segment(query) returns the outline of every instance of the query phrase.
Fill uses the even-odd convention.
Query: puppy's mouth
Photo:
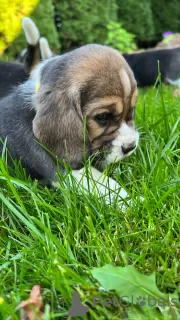
[[[134,135],[134,139],[129,142],[128,139],[124,141],[120,139],[114,139],[105,143],[97,148],[98,147],[94,148],[93,152],[95,161],[103,166],[107,166],[106,165],[114,162],[118,162],[132,155],[135,151],[138,145],[139,139],[139,135],[137,131],[135,131]]]

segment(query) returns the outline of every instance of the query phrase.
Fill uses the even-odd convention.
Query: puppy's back
[[[20,83],[28,78],[28,74],[25,72],[24,65],[19,63],[9,62],[0,62],[0,97],[2,98],[11,92],[13,87]]]

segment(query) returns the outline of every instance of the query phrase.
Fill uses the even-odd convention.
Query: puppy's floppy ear
[[[62,160],[64,159],[69,162],[73,169],[78,169],[83,166],[84,152],[85,152],[87,158],[90,154],[91,147],[87,136],[84,144],[84,123],[80,103],[80,95],[77,91],[67,87],[65,88],[53,88],[53,84],[48,85],[41,83],[38,91],[35,95],[34,100],[36,111],[36,115],[33,121],[33,130],[34,134],[39,141],[55,155]]]

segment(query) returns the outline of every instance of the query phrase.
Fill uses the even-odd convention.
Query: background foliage
[[[40,0],[36,7],[37,0],[28,0],[25,2],[18,0],[13,1],[11,6],[6,5],[8,0],[2,0],[0,6],[0,55],[6,47],[6,53],[9,59],[16,57],[26,45],[23,32],[18,35],[20,28],[20,23],[23,17],[29,14],[36,5],[31,16],[37,25],[41,33],[41,36],[45,36],[48,40],[53,51],[56,52],[63,52],[87,43],[105,43],[115,47],[119,50],[128,52],[136,49],[135,42],[140,47],[150,47],[160,41],[163,32],[168,31],[179,32],[180,28],[180,11],[179,0],[173,0],[169,2],[166,0],[161,0],[157,1],[153,0],[103,0],[99,1],[93,0]],[[10,45],[16,35],[16,39],[10,47]],[[131,37],[133,33],[135,38]]]
[[[128,32],[124,29],[120,23],[112,21],[111,20],[107,26],[108,31],[107,35],[107,39],[105,42],[105,44],[111,46],[120,51],[123,53],[125,52],[128,53],[137,49],[136,45],[134,41],[134,35]]]
[[[99,1],[95,0],[88,1],[90,0],[55,0],[55,6],[60,16],[62,25],[60,31],[60,40],[62,45],[62,49],[66,50],[73,46],[73,45],[78,46],[86,43],[99,42],[103,43],[106,39],[107,33],[107,26],[110,20],[116,20],[117,18],[116,13],[117,9],[115,0],[103,0]]]
[[[38,27],[41,35],[47,38],[52,49],[52,50],[57,51],[59,50],[60,46],[58,38],[58,34],[54,22],[54,8],[52,4],[51,0],[40,0],[38,4],[31,15],[30,14],[31,17]],[[22,49],[26,47],[26,42],[23,31],[22,30],[12,45],[6,52],[8,56],[9,59],[15,57],[20,53]],[[20,3],[23,0],[19,0]],[[24,14],[25,17],[28,14]],[[32,0],[27,1],[32,2]],[[8,8],[8,12],[9,10],[11,8]]]
[[[149,41],[153,39],[155,31],[154,28],[152,12],[151,7],[151,0],[117,0],[118,10],[118,20],[121,21],[126,30],[135,34],[138,40],[142,42],[143,41]]]
[[[23,1],[19,0],[14,0],[12,1],[10,6],[8,6],[8,0],[1,0],[0,3],[0,54],[2,54],[5,49],[10,45],[20,31],[21,29],[21,24],[20,22],[23,17],[26,16],[30,15],[34,8],[37,4],[38,0]]]
[[[154,23],[154,27],[155,33],[154,35],[155,39],[159,39],[163,31],[167,31],[180,32],[180,4],[179,0],[173,0],[169,1],[165,0],[155,1],[157,0],[151,0],[151,6],[153,15]]]

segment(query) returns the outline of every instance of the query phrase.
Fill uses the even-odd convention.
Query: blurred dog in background
[[[167,49],[148,50],[141,52],[129,54],[122,54],[128,63],[134,73],[135,78],[139,87],[149,86],[155,84],[158,77],[158,60],[159,62],[159,70],[161,77],[161,81],[165,83],[180,86],[180,47],[177,48]]]
[[[13,87],[27,80],[32,71],[40,61],[48,58],[53,55],[45,38],[40,38],[39,30],[34,23],[30,18],[23,18],[22,25],[26,39],[27,43],[27,48],[21,53],[16,62],[0,62],[0,98],[4,97],[10,93]]]

